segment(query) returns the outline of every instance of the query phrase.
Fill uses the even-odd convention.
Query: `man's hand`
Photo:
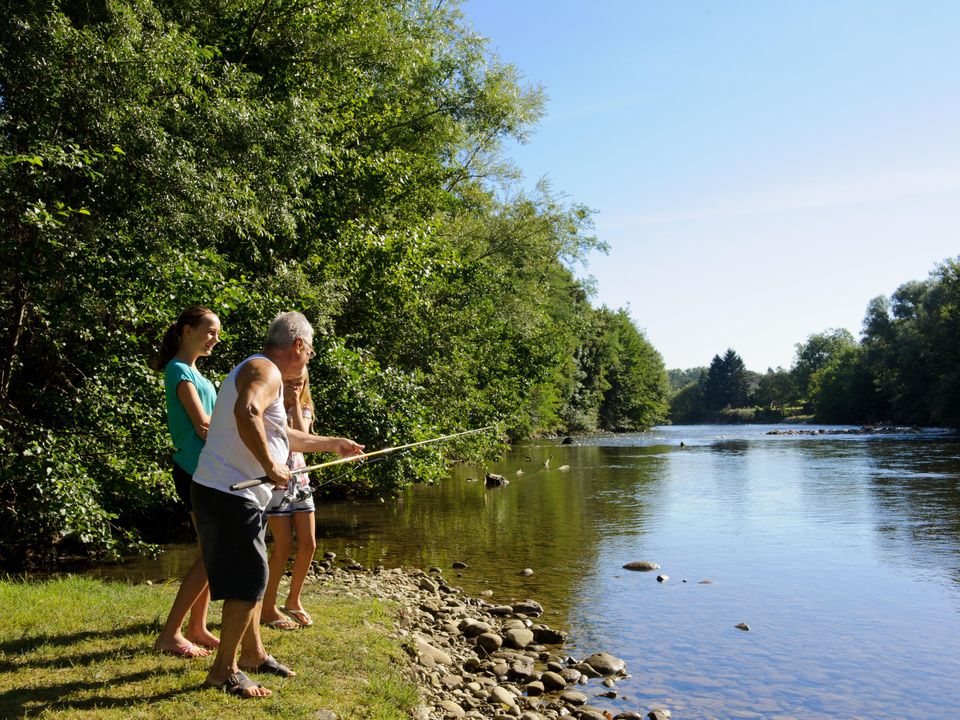
[[[286,487],[287,483],[291,477],[290,470],[285,464],[273,463],[267,470],[267,476],[276,487]]]
[[[363,454],[364,446],[360,445],[354,441],[347,438],[332,438],[333,444],[332,451],[342,457],[348,457]]]

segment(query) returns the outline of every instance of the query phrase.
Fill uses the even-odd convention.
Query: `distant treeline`
[[[523,140],[542,114],[543,94],[494,57],[452,4],[418,0],[317,2],[118,0],[109,2],[5,3],[0,39],[0,436],[0,568],[44,562],[64,552],[111,554],[186,517],[174,507],[161,380],[146,367],[165,328],[185,306],[200,302],[221,315],[224,341],[200,369],[215,380],[260,345],[269,320],[280,310],[301,309],[318,329],[311,375],[319,431],[353,436],[372,449],[496,422],[501,433],[423,450],[393,461],[356,469],[324,488],[339,494],[391,495],[413,479],[437,479],[450,455],[476,459],[501,450],[505,438],[580,430],[642,428],[666,419],[670,392],[661,358],[624,311],[592,307],[590,287],[573,274],[586,254],[604,247],[592,234],[592,212],[542,185],[526,193],[501,147],[507,139]]]
[[[795,361],[789,370],[769,369],[763,374],[748,371],[739,355],[732,349],[714,357],[709,367],[668,371],[673,391],[670,416],[673,423],[760,421],[777,421],[792,417],[809,417],[823,423],[886,423],[960,427],[960,258],[940,263],[925,281],[911,281],[900,286],[889,298],[881,296],[869,301],[859,342],[848,330],[830,329],[810,336],[796,347]]]

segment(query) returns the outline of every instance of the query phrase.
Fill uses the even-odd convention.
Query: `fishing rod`
[[[364,460],[371,457],[390,454],[399,451],[454,438],[495,429],[496,425],[489,425],[484,427],[451,434],[427,440],[410,443],[399,446],[385,448],[367,453],[339,458],[334,460],[290,471],[290,475],[294,476],[337,465]],[[230,486],[230,490],[236,491],[271,482],[267,476],[262,477],[236,483]]]

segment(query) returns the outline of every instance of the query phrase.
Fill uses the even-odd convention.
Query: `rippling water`
[[[459,578],[448,568],[445,575],[472,595],[490,587],[496,600],[535,598],[547,608],[543,622],[570,631],[569,649],[579,655],[603,649],[625,659],[633,678],[618,683],[619,700],[593,699],[590,703],[613,710],[666,706],[681,718],[960,718],[960,442],[936,431],[900,436],[768,436],[766,426],[660,427],[648,433],[581,439],[570,447],[551,442],[525,444],[486,468],[458,467],[444,484],[413,488],[396,503],[328,504],[318,510],[320,552],[330,549],[369,565],[449,566],[456,559],[470,564]],[[624,562],[643,559],[659,562],[670,580],[658,584],[655,574],[622,570]],[[484,471],[503,473],[512,483],[494,491],[483,487]],[[162,568],[140,566],[143,573],[180,573],[178,555],[172,552]],[[535,569],[532,578],[518,574],[526,566]],[[733,627],[744,621],[748,633]]]

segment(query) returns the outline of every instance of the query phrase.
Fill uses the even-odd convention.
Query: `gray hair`
[[[278,315],[270,325],[264,345],[265,348],[279,348],[283,349],[291,347],[297,338],[302,338],[307,344],[312,345],[314,333],[313,329],[306,317],[301,312],[289,311]]]

